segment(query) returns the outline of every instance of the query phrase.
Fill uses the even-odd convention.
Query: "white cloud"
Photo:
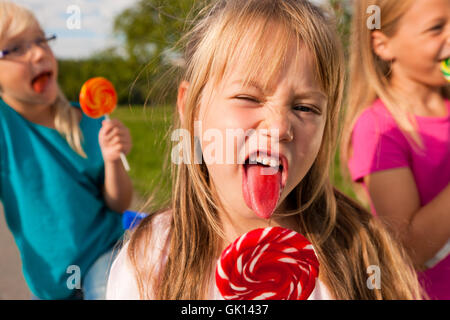
[[[54,48],[55,55],[60,58],[79,58],[87,56],[94,52],[117,42],[113,37],[112,32],[114,17],[126,8],[134,5],[139,0],[65,0],[53,1],[31,0],[15,0],[15,2],[28,8],[34,13],[44,30],[49,33],[56,33],[58,36],[58,41]],[[69,6],[77,6],[80,11],[81,29],[69,29],[67,23],[68,19],[73,19],[73,13],[68,12]]]

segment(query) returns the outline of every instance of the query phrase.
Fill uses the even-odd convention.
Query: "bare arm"
[[[120,159],[120,153],[128,154],[131,149],[131,138],[128,129],[119,121],[115,119],[108,121],[104,121],[101,129],[99,133],[99,140],[105,164],[105,174],[104,197],[106,203],[110,209],[119,212],[123,212],[130,206],[132,198],[132,183]]]
[[[413,175],[408,167],[377,172],[367,176],[364,179],[377,214],[390,230],[396,234],[409,252],[412,259],[417,268],[423,268],[425,262],[434,257],[439,250],[444,246],[450,237],[450,184],[428,204],[421,208],[420,199]]]

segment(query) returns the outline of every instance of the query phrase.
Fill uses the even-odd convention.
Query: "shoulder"
[[[166,257],[167,238],[170,231],[171,217],[170,211],[166,211],[149,217],[143,220],[138,228],[140,228],[139,239],[132,239],[138,235],[135,231],[131,236],[133,248],[131,249],[136,258],[136,263],[139,264],[139,269],[146,270],[150,273],[153,269],[153,274],[158,272]],[[128,241],[121,249],[113,263],[110,272],[107,287],[106,298],[111,300],[120,299],[129,300],[140,299],[140,297],[136,275],[136,267],[131,262],[128,254],[130,250],[130,241]],[[151,289],[145,288],[147,292],[151,292]]]
[[[361,113],[354,126],[351,139],[351,156],[349,159],[348,165],[350,172],[353,181],[360,181],[365,176],[376,171],[391,169],[399,167],[405,167],[409,165],[410,149],[408,141],[389,112],[381,101],[377,100],[368,108]]]
[[[111,267],[107,284],[106,295],[106,300],[135,300],[139,299],[139,292],[137,282],[135,276],[134,270],[129,259],[127,254],[128,250],[129,242],[127,242],[121,249],[114,261]]]
[[[376,133],[374,132],[381,133],[386,132],[397,128],[396,122],[384,104],[379,98],[373,104],[365,109],[358,117],[356,121],[353,129],[354,133],[361,133],[365,132]]]
[[[353,128],[352,137],[352,145],[354,149],[363,146],[364,148],[377,147],[381,147],[381,141],[385,147],[393,144],[397,146],[401,146],[403,149],[408,146],[407,139],[391,114],[387,109],[381,100],[378,99],[368,108],[363,111],[357,119]]]
[[[5,102],[0,98],[0,120],[3,119],[8,118],[8,113],[12,112],[10,111],[11,107]]]
[[[329,290],[323,282],[318,279],[317,280],[316,285],[312,293],[311,294],[308,298],[308,300],[334,300]]]

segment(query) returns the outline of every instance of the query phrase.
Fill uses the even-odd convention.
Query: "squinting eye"
[[[236,99],[248,101],[256,103],[260,103],[260,101],[253,97],[249,96],[237,96]]]
[[[443,27],[443,25],[441,24],[439,25],[437,25],[430,29],[430,31],[438,31],[442,29]]]

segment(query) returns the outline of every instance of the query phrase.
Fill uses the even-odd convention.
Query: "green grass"
[[[132,180],[135,191],[140,199],[147,198],[151,192],[156,192],[156,203],[160,202],[169,194],[170,188],[169,174],[168,170],[164,170],[164,164],[165,158],[169,150],[170,135],[166,137],[172,122],[172,107],[157,107],[127,106],[117,108],[112,115],[112,118],[116,118],[120,120],[129,128],[132,139],[133,146],[131,152],[126,156],[131,168],[129,173]]]
[[[170,151],[169,146],[172,120],[174,107],[154,107],[130,106],[132,107],[123,106],[115,110],[111,117],[121,120],[130,130],[133,143],[133,149],[127,157],[131,168],[130,175],[136,192],[139,198],[147,199],[151,192],[155,192],[155,203],[156,205],[165,199],[170,193],[170,187],[169,174],[168,170],[163,170],[165,159],[169,160]],[[336,154],[334,166],[333,181],[335,186],[349,196],[354,197],[354,193],[350,185],[345,182],[341,174],[339,164],[339,158]]]

